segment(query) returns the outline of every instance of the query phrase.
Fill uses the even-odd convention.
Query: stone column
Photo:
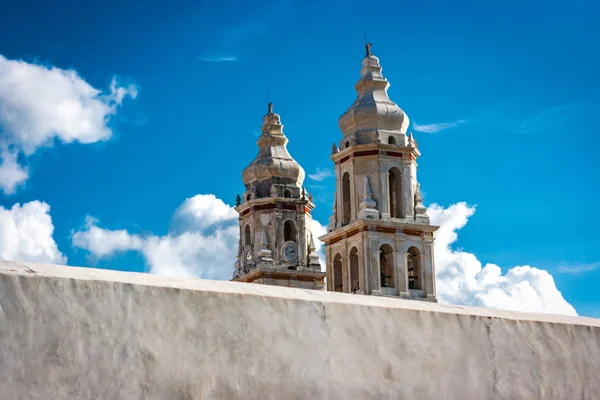
[[[354,157],[351,163],[351,167],[349,168],[350,184],[350,202],[351,200],[350,208],[351,212],[350,219],[350,223],[356,220],[358,209],[358,204],[360,201],[359,196],[357,192],[357,188],[356,179],[354,168]]]
[[[402,168],[402,204],[405,218],[414,217],[414,194],[411,170],[413,162],[409,160],[407,161],[403,161]]]
[[[359,290],[355,293],[358,294],[363,294],[364,292],[364,264],[363,260],[364,258],[363,256],[364,250],[361,245],[357,246],[358,252],[357,256],[358,256],[358,270]]]
[[[422,260],[423,264],[423,268],[425,279],[424,291],[428,299],[436,301],[435,273],[435,264],[434,257],[433,240],[431,239],[424,243],[424,252]]]
[[[370,245],[369,264],[367,267],[370,273],[371,279],[371,294],[377,295],[381,295],[381,281],[380,276],[379,253],[379,240],[377,236],[373,233],[369,233],[368,238]]]
[[[298,211],[295,216],[297,217],[295,219],[297,231],[298,259],[298,264],[303,266],[308,267],[307,252],[307,233],[306,229],[304,209],[302,211]]]
[[[274,218],[272,218],[271,223],[274,229],[274,240],[271,242],[273,247],[273,257],[275,261],[275,265],[279,265],[282,260],[284,260],[283,255],[283,237],[284,239],[283,230],[283,221],[284,217],[283,212],[278,210],[274,212]]]
[[[332,251],[331,246],[326,246],[325,250],[326,258],[326,273],[327,287],[327,291],[334,291],[334,275],[333,277],[334,271],[332,253]]]
[[[380,176],[381,194],[380,209],[382,214],[382,218],[390,218],[389,190],[388,184],[389,182],[389,174],[386,166],[380,165],[379,176]]]
[[[344,200],[342,190],[342,181],[343,173],[340,165],[336,165],[335,169],[336,173],[336,199],[335,197],[336,202],[335,207],[336,205],[336,215],[337,213],[336,223],[335,227],[336,229],[342,226],[342,222],[344,217],[343,214],[343,202]]]
[[[360,268],[361,290],[362,294],[371,294],[372,285],[369,264],[370,266],[371,248],[370,243],[367,232],[362,232],[362,253],[360,258],[361,262]]]
[[[349,293],[349,286],[348,282],[350,278],[349,277],[349,262],[347,252],[345,248],[347,244],[344,244],[344,250],[342,251],[341,264],[342,279],[343,291],[345,293]]]
[[[399,257],[400,261],[400,265],[398,277],[399,277],[398,282],[398,295],[401,297],[406,298],[410,297],[408,285],[408,259],[409,253],[402,252]]]

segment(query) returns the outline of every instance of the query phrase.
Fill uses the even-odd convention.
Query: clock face
[[[298,254],[296,245],[294,243],[290,243],[284,246],[284,256],[287,261],[295,261],[297,258]]]

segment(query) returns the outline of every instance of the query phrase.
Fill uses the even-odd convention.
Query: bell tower
[[[286,146],[288,140],[284,134],[279,115],[273,112],[273,105],[269,103],[268,113],[263,117],[262,132],[257,142],[259,148],[258,155],[243,172],[242,176],[246,189],[242,197],[238,196],[236,203],[236,210],[239,214],[240,236],[238,255],[232,280],[321,290],[324,285],[324,277],[310,229],[312,219],[311,215],[314,205],[302,186],[305,175],[304,169],[289,155]]]
[[[423,202],[417,177],[417,159],[420,155],[417,143],[412,134],[406,135],[409,119],[402,109],[389,99],[387,92],[389,84],[382,74],[379,59],[371,53],[369,43],[362,63],[361,76],[355,87],[358,93],[356,100],[338,121],[343,137],[338,146],[334,143],[331,158],[335,165],[336,187],[333,211],[327,233],[320,238],[325,244],[328,290],[350,293],[387,296],[436,301],[433,233],[438,227],[431,225]]]

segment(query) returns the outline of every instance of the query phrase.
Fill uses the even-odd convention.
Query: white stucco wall
[[[182,399],[600,399],[600,320],[447,306],[430,303],[238,283],[173,279],[156,276],[79,268],[0,262],[0,399]]]

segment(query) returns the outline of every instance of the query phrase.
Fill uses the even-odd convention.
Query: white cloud
[[[29,172],[27,168],[23,167],[17,163],[17,158],[18,154],[7,150],[0,153],[0,188],[7,194],[13,194],[18,186],[24,183],[27,179],[29,175]]]
[[[475,208],[463,203],[459,203],[446,208],[434,204],[427,209],[434,225],[441,226],[436,234],[435,252],[437,292],[440,302],[463,305],[468,305],[526,311],[576,315],[576,311],[564,298],[556,286],[553,278],[547,271],[527,266],[517,266],[510,269],[503,275],[499,266],[490,263],[483,266],[474,254],[451,248],[457,239],[457,231],[466,225],[469,217],[475,212]]]
[[[172,218],[170,226],[171,230],[178,232],[193,231],[203,231],[223,222],[230,222],[238,219],[238,214],[234,209],[212,194],[206,195],[197,195],[191,198],[186,199],[183,204],[178,207]]]
[[[91,218],[87,220],[85,229],[73,234],[73,245],[87,250],[96,257],[107,257],[118,252],[133,250],[141,252],[144,256],[150,272],[164,275],[191,276],[213,279],[231,279],[238,245],[239,229],[235,210],[213,195],[198,195],[185,201],[176,211],[171,222],[172,228],[168,235],[143,237],[123,231],[112,231],[98,227],[98,221]],[[491,264],[483,266],[474,254],[451,248],[457,239],[457,233],[466,223],[475,210],[464,203],[457,203],[445,209],[435,204],[428,209],[433,223],[441,226],[436,234],[435,250],[438,294],[440,302],[454,304],[550,313],[577,314],[572,306],[563,298],[550,274],[546,271],[528,266],[513,267],[504,274],[498,266]],[[325,258],[323,245],[317,238],[326,232],[326,227],[314,219],[310,226],[323,271]]]
[[[203,61],[215,63],[230,62],[235,62],[239,59],[235,56],[217,56],[209,57],[211,56],[207,56],[205,57],[199,57],[199,59]]]
[[[107,230],[99,228],[97,225],[99,221],[93,217],[87,216],[85,224],[85,231],[74,232],[72,236],[72,242],[74,246],[86,249],[99,258],[106,257],[118,252],[123,252],[131,250],[141,250],[143,241],[139,236],[130,234],[125,230]]]
[[[0,55],[0,146],[14,148],[13,155],[21,152],[26,156],[33,154],[39,147],[52,145],[55,139],[65,143],[77,142],[86,144],[110,139],[112,132],[108,124],[127,95],[134,99],[137,95],[137,89],[133,84],[123,88],[117,85],[116,79],[112,80],[108,93],[103,93],[89,84],[74,71],[8,59]],[[26,171],[22,166],[16,176],[14,170],[15,160],[4,157],[0,169],[10,169],[4,164],[12,161],[13,177],[0,180],[0,188],[7,193],[13,192],[16,185],[27,179]]]
[[[592,262],[594,263],[572,264],[566,264],[560,265],[557,269],[559,272],[574,275],[582,274],[588,272],[595,270],[600,268],[600,262]]]
[[[85,249],[97,258],[104,258],[127,251],[138,251],[143,254],[150,272],[165,275],[188,277],[194,276],[210,279],[231,279],[237,252],[239,229],[237,222],[237,212],[212,194],[195,196],[186,200],[175,212],[171,222],[171,231],[165,236],[143,236],[131,234],[124,230],[111,230],[100,228],[97,219],[87,217],[84,229],[73,233],[72,240],[74,246]]]
[[[10,209],[6,209],[0,206],[0,259],[14,261],[62,264],[66,263],[67,259],[58,249],[57,245],[53,238],[54,227],[49,213],[50,209],[48,204],[38,201],[32,201],[22,205],[16,204]]]
[[[322,181],[327,178],[334,176],[333,172],[329,169],[325,169],[317,168],[315,173],[311,174],[308,175],[309,178],[316,181]]]
[[[425,124],[421,125],[415,122],[412,123],[413,129],[416,131],[427,133],[436,133],[445,130],[453,128],[461,124],[467,122],[464,120],[460,120],[452,122],[445,123],[441,123]]]

